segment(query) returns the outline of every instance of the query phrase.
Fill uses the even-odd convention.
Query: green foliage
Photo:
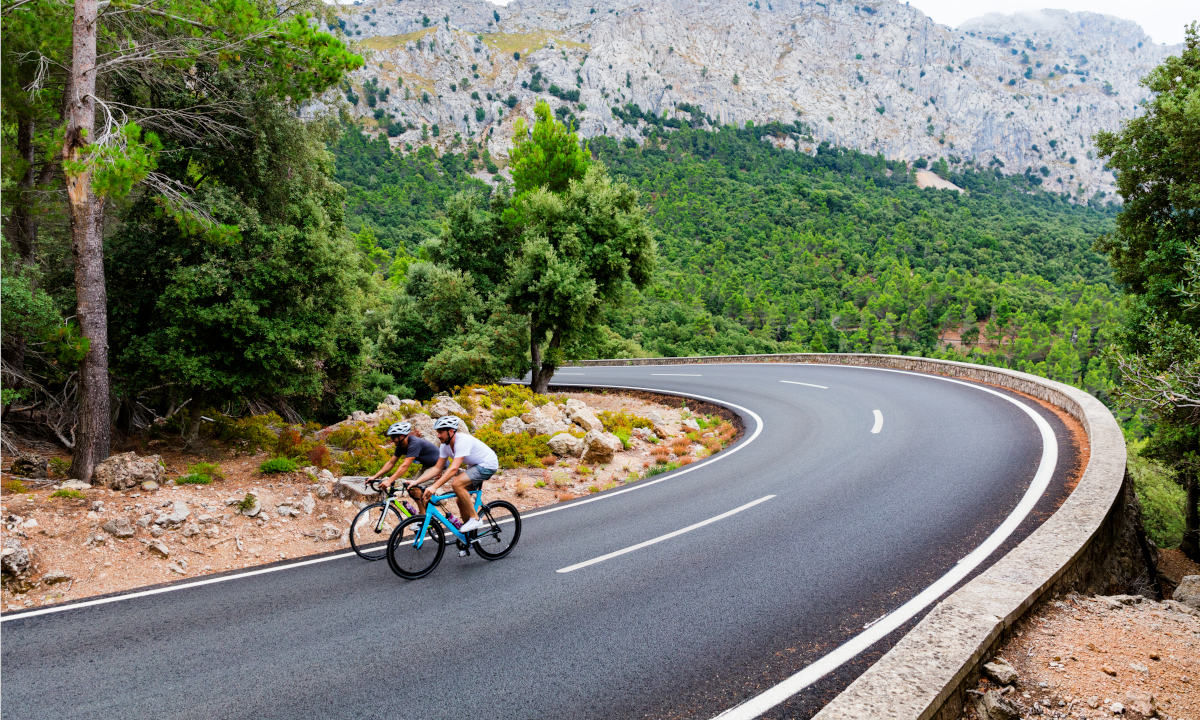
[[[84,493],[78,490],[66,488],[60,488],[50,495],[51,498],[76,499],[86,499]]]
[[[254,452],[274,446],[278,440],[279,433],[277,429],[285,425],[279,414],[273,413],[236,418],[227,415],[214,413],[216,438],[224,442],[234,444],[249,452]]]
[[[621,432],[626,436],[623,440],[628,448],[627,438],[632,433],[632,429],[637,427],[648,428],[654,427],[651,421],[643,417],[623,411],[606,411],[598,412],[597,418],[601,421],[605,431],[613,433],[621,437]]]
[[[265,474],[287,473],[296,471],[298,466],[294,461],[286,457],[275,457],[263,462],[259,468],[259,472]]]
[[[650,477],[677,469],[681,466],[677,461],[672,461],[670,462],[659,462],[646,469],[645,477]]]
[[[22,494],[29,491],[22,481],[14,478],[4,478],[0,487],[4,493],[13,494]]]
[[[501,468],[529,467],[540,465],[540,459],[553,453],[548,445],[549,435],[529,435],[525,433],[518,433],[507,435],[500,432],[498,424],[492,423],[477,430],[475,436],[496,452]]]
[[[48,459],[48,465],[51,476],[64,478],[68,476],[69,471],[72,461],[68,458],[60,458],[56,457]]]
[[[257,502],[256,497],[251,493],[247,493],[242,500],[238,502],[237,507],[239,512],[245,512],[251,510]]]
[[[590,154],[580,144],[577,134],[554,120],[549,104],[540,100],[535,106],[534,112],[537,119],[531,133],[523,118],[518,118],[514,126],[514,144],[510,151],[510,168],[517,195],[539,187],[553,193],[565,191],[572,180],[582,179],[590,165]]]
[[[1129,444],[1129,470],[1142,510],[1142,521],[1148,536],[1160,548],[1174,548],[1180,546],[1185,526],[1185,508],[1186,494],[1183,488],[1174,480],[1170,471],[1162,465],[1144,456],[1146,440]]]
[[[213,479],[210,475],[197,473],[190,473],[176,479],[176,483],[182,485],[188,484],[199,485],[207,485],[212,483]]]

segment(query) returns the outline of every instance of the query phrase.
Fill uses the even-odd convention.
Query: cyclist
[[[438,462],[438,448],[430,441],[412,434],[412,426],[409,421],[393,423],[386,432],[387,436],[394,440],[395,447],[394,454],[379,471],[368,479],[369,483],[384,475],[396,465],[398,460],[403,457],[403,460],[387,480],[381,483],[385,490],[389,489],[396,480],[405,474],[415,460],[421,467],[423,474],[427,474],[434,464]],[[424,500],[422,494],[410,487],[410,493],[420,506],[420,512],[424,513]]]
[[[455,416],[449,415],[436,419],[434,429],[441,444],[436,464],[424,472],[417,480],[418,484],[436,476],[436,480],[425,488],[423,500],[427,502],[437,488],[449,481],[455,494],[461,515],[466,521],[461,528],[464,533],[484,527],[473,508],[469,492],[477,489],[499,469],[497,454],[483,442],[461,430],[461,419]]]

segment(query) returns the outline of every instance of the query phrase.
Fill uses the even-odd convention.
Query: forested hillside
[[[1097,236],[1112,229],[1116,209],[1075,205],[1025,179],[977,169],[953,172],[941,161],[935,167],[968,193],[918,189],[906,164],[822,145],[814,156],[775,147],[805,128],[774,125],[710,132],[686,129],[652,135],[644,145],[595,137],[589,147],[614,175],[640,190],[658,232],[659,266],[654,285],[606,313],[611,332],[574,351],[576,355],[678,355],[806,351],[882,352],[957,357],[1027,370],[1079,385],[1104,396],[1110,381],[1099,355],[1111,342],[1121,311],[1106,261],[1091,248]],[[364,243],[401,258],[417,253],[419,241],[439,233],[439,215],[449,197],[467,187],[486,194],[491,188],[469,174],[483,171],[483,159],[454,154],[438,156],[427,148],[406,154],[389,150],[383,140],[369,140],[351,127],[336,146],[338,180],[347,188],[348,222]],[[386,272],[403,274],[404,261]]]

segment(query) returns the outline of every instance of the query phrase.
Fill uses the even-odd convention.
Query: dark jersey
[[[438,448],[431,442],[425,439],[410,435],[408,439],[406,450],[399,446],[395,446],[395,458],[410,457],[427,469],[437,463],[439,455]]]

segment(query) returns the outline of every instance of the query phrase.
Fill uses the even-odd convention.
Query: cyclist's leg
[[[427,486],[436,474],[436,469],[432,467],[428,468],[423,468],[423,472],[409,485],[409,494],[416,502],[420,514],[424,514],[426,511],[423,489]]]
[[[456,496],[456,501],[460,511],[460,515],[465,521],[477,517],[472,506],[472,500],[469,494],[468,488],[473,482],[468,476],[467,471],[460,471],[451,479],[450,484]]]

